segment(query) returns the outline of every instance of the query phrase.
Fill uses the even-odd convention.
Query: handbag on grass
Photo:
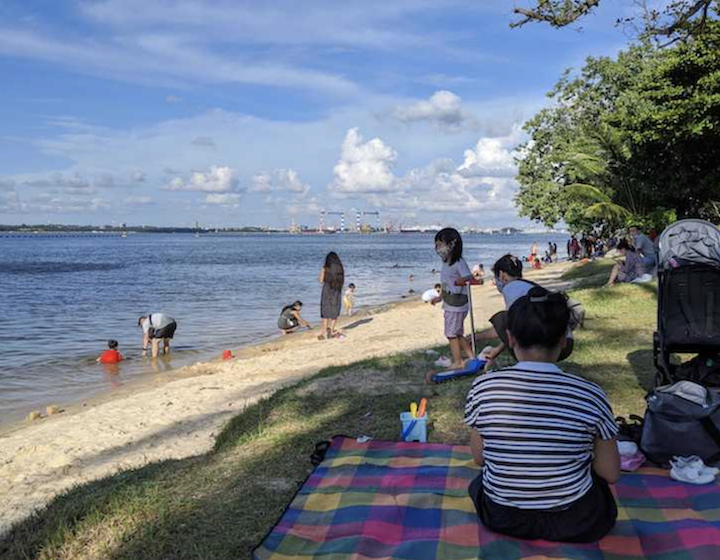
[[[698,455],[707,465],[720,460],[720,390],[706,387],[689,381],[681,381],[676,383],[655,388],[647,397],[647,405],[641,441],[641,449],[650,460],[657,463],[666,463],[674,456],[685,456]]]

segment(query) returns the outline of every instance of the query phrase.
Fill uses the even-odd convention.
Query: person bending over
[[[296,329],[302,326],[312,330],[311,326],[305,319],[301,317],[300,312],[303,306],[302,302],[298,300],[291,304],[284,307],[281,312],[278,322],[278,328],[285,334],[291,334]]]
[[[524,296],[537,284],[523,279],[523,266],[521,260],[511,254],[506,254],[495,262],[492,269],[497,290],[502,294],[506,309],[497,313],[489,319],[492,327],[475,334],[476,344],[499,337],[501,343],[486,354],[486,370],[491,369],[497,357],[508,347],[507,330],[507,312],[515,301]],[[569,327],[566,334],[567,341],[557,361],[565,360],[572,353],[574,345],[572,331]]]
[[[146,355],[148,344],[152,344],[152,357],[155,358],[159,355],[159,344],[162,339],[163,345],[163,354],[170,353],[170,341],[174,336],[177,326],[176,320],[163,313],[152,313],[138,318],[138,326],[142,327],[143,335],[142,341],[143,355]]]
[[[616,442],[617,426],[606,396],[599,386],[578,376],[563,371],[555,364],[564,346],[570,314],[564,294],[550,292],[540,287],[532,287],[528,294],[514,302],[508,313],[508,340],[520,362],[514,366],[491,372],[476,379],[467,397],[464,421],[471,429],[471,449],[475,462],[482,467],[482,472],[470,485],[468,490],[482,523],[493,531],[518,538],[571,542],[594,542],[606,535],[614,526],[617,516],[617,508],[609,486],[620,478],[620,458]]]

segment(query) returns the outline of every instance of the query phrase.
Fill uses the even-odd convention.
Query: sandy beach
[[[135,387],[108,399],[101,398],[69,407],[66,412],[14,426],[0,434],[0,533],[72,486],[159,460],[186,457],[205,452],[212,447],[215,437],[229,419],[249,405],[283,387],[329,366],[340,366],[369,358],[420,350],[445,343],[441,309],[415,300],[393,304],[343,320],[348,338],[318,342],[315,331],[290,335],[263,345],[239,350],[234,360],[199,363],[177,371],[172,381]],[[476,328],[484,328],[490,315],[502,308],[502,298],[490,283],[473,289]],[[567,288],[558,278],[571,263],[561,263],[527,275],[548,287]]]

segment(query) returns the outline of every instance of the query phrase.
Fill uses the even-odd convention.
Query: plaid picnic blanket
[[[352,558],[358,560],[384,558],[410,560],[511,559],[540,560],[554,558],[605,560],[631,560],[645,558],[656,560],[720,560],[720,484],[697,486],[672,481],[665,470],[648,468],[624,476],[614,488],[619,508],[618,524],[609,535],[597,543],[584,545],[518,540],[494,533],[481,526],[467,491],[468,484],[479,472],[472,460],[469,448],[464,446],[376,441],[361,444],[350,438],[336,436],[322,462],[304,484],[277,524],[253,553],[255,560],[326,559]]]

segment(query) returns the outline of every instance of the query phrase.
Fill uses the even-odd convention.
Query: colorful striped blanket
[[[277,524],[253,553],[256,560],[327,559],[351,558],[357,560],[386,558],[407,560],[514,559],[541,560],[550,558],[624,560],[647,558],[657,560],[720,560],[720,484],[697,486],[672,481],[664,470],[650,468],[624,475],[614,489],[619,507],[618,523],[612,532],[598,543],[584,545],[519,540],[492,533],[480,524],[467,491],[468,484],[479,473],[466,446],[377,441],[361,444],[350,438],[335,437],[322,462],[304,484]]]

